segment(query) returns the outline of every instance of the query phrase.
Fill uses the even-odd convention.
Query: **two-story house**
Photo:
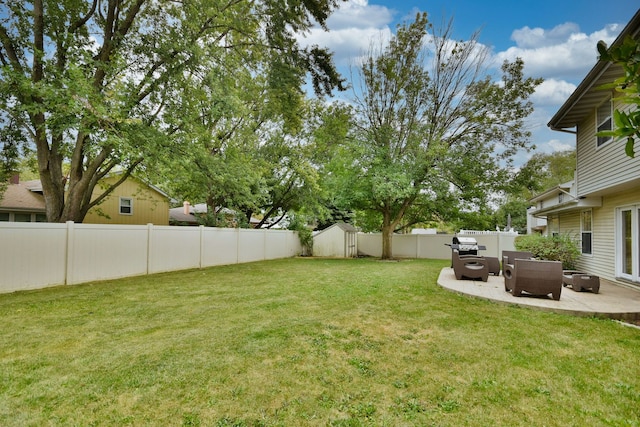
[[[578,268],[612,282],[640,287],[640,155],[633,158],[626,156],[624,146],[626,142],[614,138],[595,136],[598,131],[611,130],[614,125],[612,118],[614,109],[626,110],[633,107],[614,99],[616,95],[614,91],[600,89],[603,84],[610,83],[625,74],[620,66],[604,61],[598,61],[572,94],[547,124],[551,129],[576,134],[576,164],[574,181],[550,190],[532,199],[536,217],[546,219],[546,234],[559,233],[568,233],[579,238],[582,254],[578,262]],[[629,35],[637,40],[640,36],[640,9],[614,42],[614,46],[620,43]]]

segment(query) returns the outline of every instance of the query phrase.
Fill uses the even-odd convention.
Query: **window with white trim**
[[[596,132],[607,131],[611,131],[613,128],[612,113],[613,115],[613,107],[611,99],[609,98],[598,107],[596,111]],[[597,148],[607,143],[613,139],[611,136],[597,136]]]
[[[581,254],[592,254],[592,210],[585,210],[581,212]]]
[[[133,213],[133,199],[131,198],[120,197],[119,202],[119,213],[122,215],[132,215]]]

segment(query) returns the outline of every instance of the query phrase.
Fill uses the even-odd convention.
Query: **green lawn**
[[[574,317],[503,305],[457,295],[437,287],[436,278],[447,261],[413,260],[386,263],[372,259],[324,260],[302,258],[239,265],[0,295],[0,426],[80,425],[325,426],[640,426],[640,330],[607,320]]]

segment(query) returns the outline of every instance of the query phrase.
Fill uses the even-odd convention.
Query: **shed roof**
[[[348,233],[356,233],[358,230],[352,225],[347,223],[341,222],[337,222],[339,223],[334,224],[329,227],[325,228],[325,229],[318,232],[317,234],[320,234],[324,232],[337,227]]]

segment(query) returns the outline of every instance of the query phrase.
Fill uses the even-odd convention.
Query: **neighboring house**
[[[531,200],[536,204],[533,215],[547,220],[546,233],[568,233],[578,237],[582,254],[578,262],[578,269],[597,275],[608,281],[640,287],[640,155],[633,158],[626,156],[624,148],[625,141],[596,136],[597,131],[613,129],[612,113],[614,109],[632,108],[612,99],[615,95],[613,91],[598,89],[601,85],[612,82],[623,75],[623,70],[615,64],[599,61],[588,74],[547,125],[552,129],[576,134],[576,169],[574,182],[549,190]],[[638,40],[640,32],[640,11],[638,11],[613,44],[620,44],[625,37],[630,36]]]
[[[131,175],[127,180],[114,189],[112,193],[97,206],[89,210],[83,222],[91,224],[113,224],[142,225],[146,224],[169,225],[169,196],[158,188]],[[94,191],[93,198],[98,197],[106,186],[111,185],[121,178],[121,173],[114,173],[101,180]]]
[[[183,206],[169,209],[169,221],[170,225],[183,226],[197,226],[206,222],[205,220],[208,210],[206,203],[199,203],[192,206],[189,201],[184,201]],[[236,211],[226,208],[222,208],[220,212],[224,217],[225,222],[224,226],[233,228],[238,226],[238,214]],[[260,222],[260,220],[252,216],[250,223],[252,228]]]
[[[169,196],[153,185],[147,184],[135,177],[130,177],[120,185],[99,205],[91,209],[85,217],[83,223],[106,224],[142,224],[169,225]],[[18,177],[14,175],[5,191],[0,197],[0,221],[25,222],[46,222],[45,203],[42,194],[42,186],[39,180],[20,182]],[[93,198],[102,193],[102,187],[113,183],[120,178],[119,174],[114,174],[103,179],[95,190]]]
[[[11,179],[4,192],[0,192],[0,221],[5,222],[46,222],[45,203],[42,193],[41,186],[39,181],[34,181],[20,182],[19,175],[14,175]]]
[[[178,207],[169,209],[169,221],[170,225],[191,226],[197,226],[201,224],[199,217],[206,215],[207,211],[207,205],[204,203],[193,205],[186,201],[185,200],[182,207]]]

